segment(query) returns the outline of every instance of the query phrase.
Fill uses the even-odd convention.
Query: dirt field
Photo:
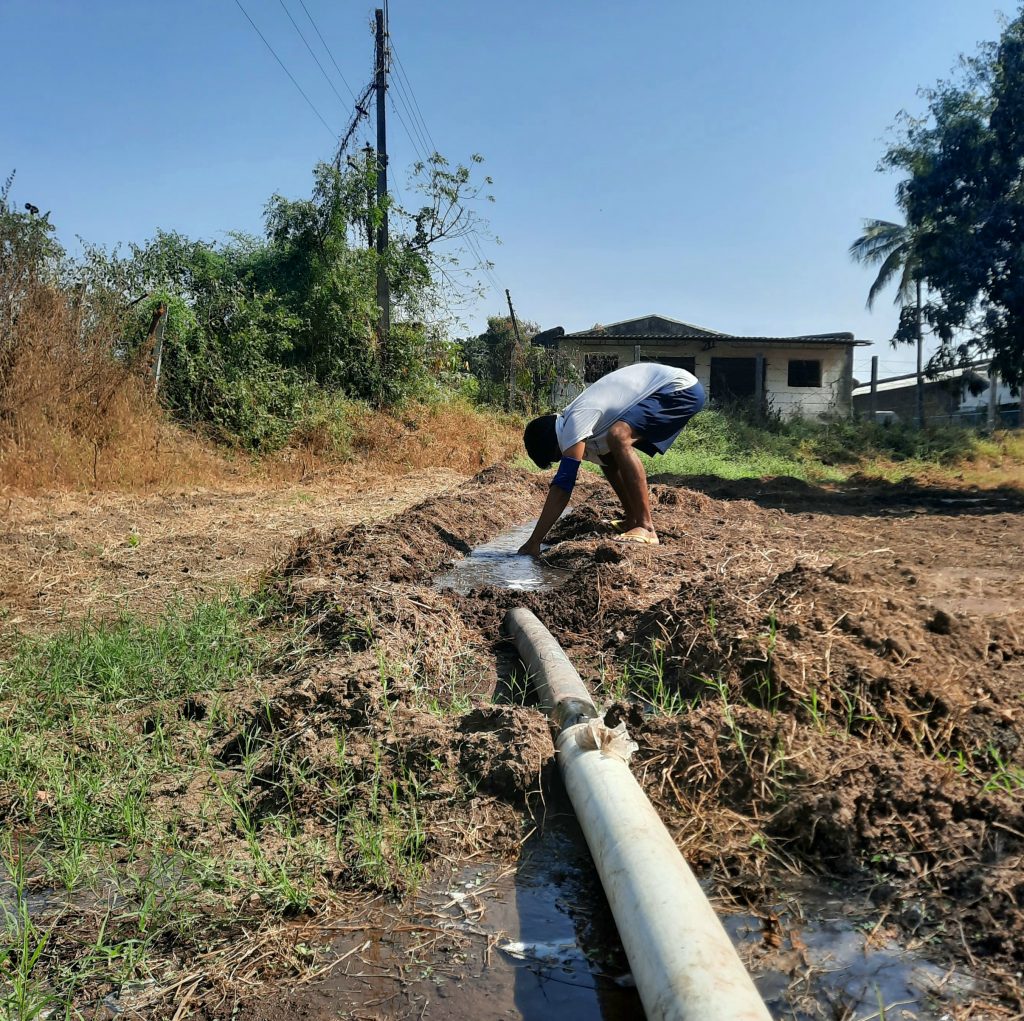
[[[1024,944],[1024,826],[1021,692],[1024,688],[1024,588],[1018,582],[1024,551],[1024,493],[1010,489],[982,491],[857,482],[830,490],[784,480],[769,483],[661,478],[653,485],[663,546],[653,549],[616,545],[600,521],[614,510],[601,484],[590,480],[574,514],[562,523],[547,561],[569,573],[556,591],[526,594],[486,589],[462,596],[432,590],[429,579],[445,562],[536,508],[544,490],[536,478],[498,469],[385,525],[305,538],[284,569],[298,608],[319,615],[325,635],[369,634],[413,667],[388,693],[392,727],[405,764],[446,758],[505,803],[528,791],[545,743],[535,723],[520,710],[474,710],[445,728],[415,707],[418,684],[450,674],[453,656],[472,659],[476,690],[486,698],[508,682],[498,630],[505,607],[529,604],[561,639],[567,651],[640,743],[636,770],[691,863],[709,879],[721,904],[758,913],[779,899],[776,883],[797,873],[835,882],[873,910],[873,932],[898,936],[940,963],[961,967],[981,981],[972,1003],[955,1008],[963,1018],[1013,1017],[1024,1008],[1018,979]],[[452,817],[424,845],[448,856],[481,850]],[[514,844],[514,814],[487,811],[494,847]],[[474,750],[484,737],[512,754],[501,763]]]
[[[369,868],[365,845],[338,844],[297,922],[270,925],[258,898],[236,904],[238,930],[216,953],[179,948],[161,994],[137,1001],[140,1017],[276,1017],[470,1017],[434,994],[435,971],[471,979],[473,969],[441,914],[426,922],[401,900],[402,891],[449,876],[466,860],[515,861],[553,783],[550,733],[539,713],[522,705],[524,686],[498,628],[507,606],[529,605],[553,631],[615,720],[624,718],[640,747],[634,768],[692,866],[705,877],[719,907],[760,918],[764,933],[747,955],[753,971],[784,967],[795,983],[808,969],[797,938],[782,931],[772,908],[795,877],[826,884],[860,906],[871,939],[895,938],[944,969],[970,973],[977,984],[945,1014],[970,1021],[1024,1017],[1024,720],[1024,488],[980,491],[858,481],[830,489],[800,483],[658,478],[653,487],[660,548],[620,546],[603,523],[615,509],[602,483],[586,477],[545,558],[566,577],[556,590],[526,593],[487,588],[460,595],[430,585],[437,572],[480,542],[537,513],[546,479],[495,467],[390,519],[304,534],[272,575],[282,618],[304,621],[306,642],[259,691],[234,691],[212,726],[205,701],[190,698],[176,713],[210,745],[219,774],[165,782],[158,807],[226,862],[252,840],[210,800],[215,786],[231,782],[250,822],[275,819],[287,797],[289,817],[307,845],[335,840],[334,798],[341,798],[381,833]],[[382,936],[402,931],[432,934],[415,974],[383,955]],[[817,1003],[780,1016],[847,1019],[842,1005]],[[377,990],[391,968],[396,985],[378,1007],[365,1006],[371,977]],[[344,961],[327,943],[338,930],[355,935]],[[87,927],[59,935],[68,955]],[[266,855],[286,839],[266,826]]]
[[[230,585],[247,586],[279,558],[297,536],[312,527],[340,527],[391,516],[415,503],[458,484],[465,476],[435,467],[381,480],[367,473],[331,478],[313,484],[232,486],[143,495],[63,492],[30,496],[14,494],[0,499],[0,630],[20,628],[36,632],[87,616],[105,616],[122,606],[147,613],[161,610],[171,598],[206,598]]]

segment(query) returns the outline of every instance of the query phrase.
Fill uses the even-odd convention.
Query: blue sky
[[[999,15],[1015,8],[985,0],[679,0],[675,2],[487,2],[391,0],[391,36],[434,142],[453,161],[483,153],[497,202],[482,209],[501,245],[485,244],[500,287],[509,287],[521,316],[572,330],[655,312],[730,332],[782,335],[843,329],[876,341],[884,375],[912,366],[911,350],[888,347],[897,315],[886,298],[870,314],[864,307],[870,271],[851,263],[845,252],[865,216],[895,217],[892,177],[874,172],[889,127],[900,109],[921,110],[916,89],[948,74],[958,54],[999,33]],[[5,41],[0,87],[5,107],[0,145],[0,174],[17,169],[14,199],[49,209],[66,244],[78,237],[107,246],[150,236],[159,227],[213,240],[232,230],[259,232],[263,206],[270,194],[307,195],[313,163],[328,157],[351,114],[352,100],[296,0],[240,0],[328,124],[321,123],[231,0],[0,0],[0,35]],[[349,84],[357,92],[371,74],[373,5],[351,0],[304,0]],[[391,164],[400,189],[415,152],[399,119],[389,111]],[[473,332],[504,307],[504,295],[494,290],[467,317]],[[289,21],[284,2],[334,80],[338,100]],[[860,349],[856,370],[863,379],[871,349]]]

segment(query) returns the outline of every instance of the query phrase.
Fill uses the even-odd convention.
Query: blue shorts
[[[649,455],[664,454],[672,445],[689,420],[703,408],[705,401],[704,389],[699,382],[688,388],[681,390],[665,388],[657,391],[639,402],[623,415],[621,420],[626,422],[642,437],[634,443],[635,448]]]

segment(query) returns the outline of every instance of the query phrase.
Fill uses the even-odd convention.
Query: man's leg
[[[622,531],[627,530],[635,526],[636,522],[632,518],[627,495],[623,485],[617,464],[613,460],[609,464],[601,466],[603,474],[612,487],[622,506],[624,514]]]
[[[631,527],[624,535],[638,538],[645,536],[656,540],[656,534],[651,517],[646,472],[632,444],[641,437],[628,423],[620,421],[612,426],[608,434],[610,456],[617,472],[623,501]]]

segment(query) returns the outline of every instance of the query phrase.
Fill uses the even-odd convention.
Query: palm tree
[[[906,225],[879,219],[866,219],[863,232],[850,246],[849,253],[854,260],[869,265],[881,265],[869,291],[866,308],[871,309],[876,298],[890,283],[898,278],[897,292],[894,303],[907,308],[913,301],[915,308],[917,362],[917,418],[919,427],[924,425],[922,284],[919,262],[916,251],[918,236],[914,229]]]

